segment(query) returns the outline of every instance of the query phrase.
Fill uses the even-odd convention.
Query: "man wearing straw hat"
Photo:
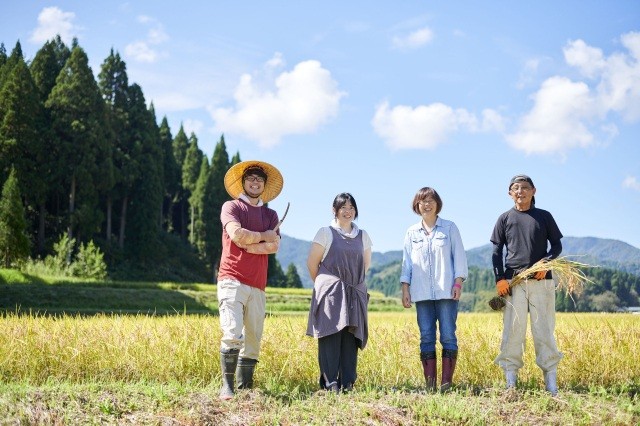
[[[282,174],[273,166],[262,161],[243,161],[230,168],[224,178],[225,188],[233,200],[224,203],[221,210],[222,236],[222,252],[217,283],[220,319],[222,331],[220,354],[222,377],[221,399],[230,400],[235,394],[234,381],[237,375],[238,388],[247,389],[253,387],[253,374],[258,358],[265,316],[268,255],[279,251],[278,213],[264,205],[279,195],[283,186]]]
[[[557,394],[557,366],[563,355],[558,351],[554,334],[555,324],[555,284],[550,271],[540,271],[529,277],[521,284],[511,287],[510,282],[515,275],[540,261],[547,261],[558,257],[562,249],[561,239],[563,236],[552,215],[548,211],[536,208],[535,197],[536,189],[531,178],[523,174],[512,177],[508,192],[514,203],[514,207],[501,215],[496,223],[490,240],[493,244],[492,261],[498,295],[507,299],[503,319],[503,331],[500,352],[495,361],[505,372],[507,389],[516,387],[518,370],[523,366],[523,355],[527,326],[527,316],[531,315],[531,328],[536,356],[536,363],[543,371],[546,390],[554,396]],[[506,256],[503,257],[503,250],[506,246]]]

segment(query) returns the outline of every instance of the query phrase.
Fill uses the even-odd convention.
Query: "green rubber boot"
[[[255,367],[258,361],[259,360],[247,358],[239,358],[236,370],[236,374],[237,384],[238,389],[249,389],[253,388],[253,378]]]
[[[222,385],[219,396],[220,400],[229,400],[233,398],[235,391],[234,386],[235,372],[238,361],[239,349],[232,349],[227,352],[220,352],[220,358],[222,381]]]

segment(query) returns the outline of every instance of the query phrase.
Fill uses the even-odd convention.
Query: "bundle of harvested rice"
[[[538,262],[530,267],[516,273],[510,283],[510,288],[532,278],[535,273],[542,271],[551,271],[557,284],[556,290],[564,290],[568,296],[581,294],[584,288],[584,283],[594,283],[584,273],[582,269],[591,265],[570,260],[565,256],[546,261],[544,260]],[[490,306],[493,310],[501,310],[505,305],[505,301],[503,297],[497,296],[488,301]]]

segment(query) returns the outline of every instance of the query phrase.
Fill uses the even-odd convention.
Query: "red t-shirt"
[[[263,232],[275,228],[278,222],[277,212],[265,206],[254,206],[242,200],[232,200],[224,203],[221,210],[221,221],[223,229],[222,236],[222,252],[218,275],[218,281],[227,278],[235,279],[242,283],[262,290],[266,289],[268,260],[268,254],[252,254],[238,247],[231,239],[225,229],[226,224],[233,221],[239,222],[241,227],[250,231]]]

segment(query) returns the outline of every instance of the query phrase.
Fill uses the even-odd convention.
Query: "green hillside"
[[[581,296],[568,297],[559,293],[557,303],[558,311],[611,311],[621,308],[640,305],[640,250],[622,241],[589,237],[564,237],[563,242],[563,256],[575,256],[575,260],[594,266],[588,269],[588,274],[595,284],[587,287]],[[470,273],[461,302],[463,311],[484,311],[489,309],[487,303],[490,298],[494,296],[494,279],[491,270],[491,244],[467,250]],[[390,297],[400,297],[399,281],[402,252],[398,250],[384,253],[373,252],[372,265],[368,275],[367,283],[370,289],[379,291]],[[283,236],[281,249],[277,256],[283,268],[292,262],[296,265],[305,286],[311,288],[312,284],[306,272],[306,260],[310,243],[305,241]]]
[[[218,306],[216,288],[215,284],[159,282],[103,281],[77,280],[35,277],[23,274],[15,270],[0,269],[0,311],[23,313],[89,315],[100,313],[119,314],[155,314],[159,315],[188,314],[207,314],[218,315]],[[267,287],[267,312],[271,314],[309,311],[312,289],[291,289]],[[398,311],[403,309],[398,299],[385,296],[382,292],[371,290],[369,311]]]
[[[591,237],[566,237],[562,239],[563,245],[563,255],[579,256],[578,261],[595,266],[604,266],[636,275],[640,275],[640,249],[634,247],[621,241]],[[277,255],[278,260],[285,270],[291,262],[295,265],[302,280],[304,287],[311,287],[312,284],[307,272],[306,262],[311,242],[293,238],[283,235],[280,249]],[[381,253],[375,251],[372,255],[372,269],[368,279],[373,280],[376,274],[383,270],[382,267],[401,260],[403,251],[398,250]],[[480,247],[467,250],[467,257],[469,266],[476,266],[480,268],[491,268],[491,243]]]
[[[592,237],[564,237],[562,240],[563,247],[562,256],[576,256],[576,260],[591,265],[611,268],[616,269],[636,275],[640,275],[640,249],[621,241],[609,239],[604,239]],[[490,243],[467,251],[467,257],[469,265],[477,266],[481,268],[492,268],[491,261],[492,246]]]

